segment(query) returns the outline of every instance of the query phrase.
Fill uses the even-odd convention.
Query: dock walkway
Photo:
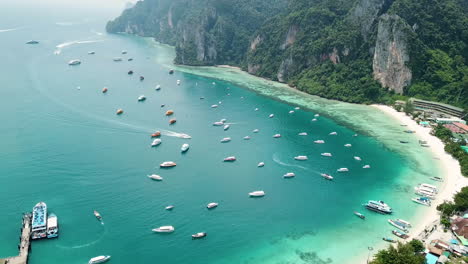
[[[20,242],[18,246],[19,251],[19,255],[17,256],[5,258],[0,258],[0,264],[27,264],[28,262],[28,254],[30,250],[31,227],[31,218],[33,216],[29,213],[23,215],[23,221],[22,225],[21,232]]]

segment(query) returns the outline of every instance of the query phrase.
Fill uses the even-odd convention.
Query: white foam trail
[[[93,33],[97,35],[101,36],[104,34],[95,30],[91,30],[91,33]]]
[[[165,130],[161,130],[161,133],[166,136],[175,137],[183,138],[185,136],[189,136],[188,134],[176,132],[174,131]]]
[[[74,40],[76,41],[71,41],[58,44],[56,47],[57,48],[54,52],[55,55],[59,55],[64,48],[74,45],[79,44],[85,44],[101,42],[105,41],[103,40]]]
[[[290,164],[283,162],[277,157],[277,153],[274,153],[272,158],[274,162],[278,164],[283,166],[294,167],[299,168],[304,170],[308,170],[308,168],[298,165],[294,164]]]
[[[4,29],[0,29],[0,33],[6,32],[15,31],[21,28],[19,27],[17,28]]]
[[[57,22],[54,24],[61,26],[70,26],[77,25],[81,24],[81,22]]]

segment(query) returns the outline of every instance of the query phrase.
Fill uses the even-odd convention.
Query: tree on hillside
[[[398,242],[397,246],[390,245],[387,249],[381,250],[376,254],[370,264],[425,264],[425,257],[420,254],[420,253],[424,248],[423,244],[417,240],[413,240],[405,244]]]
[[[414,110],[414,106],[413,103],[409,100],[407,100],[404,106],[404,111],[407,115],[411,114]]]

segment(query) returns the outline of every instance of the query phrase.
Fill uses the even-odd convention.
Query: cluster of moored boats
[[[59,233],[58,224],[58,219],[56,215],[52,213],[48,214],[47,204],[43,202],[39,202],[33,207],[31,223],[31,239],[35,240],[39,239],[48,238],[54,238],[58,237]]]

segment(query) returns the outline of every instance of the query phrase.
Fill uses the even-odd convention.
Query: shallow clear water
[[[360,205],[369,199],[383,199],[395,209],[395,217],[413,220],[423,208],[411,203],[412,187],[430,176],[434,166],[429,155],[411,143],[404,147],[394,143],[399,137],[416,141],[412,136],[400,133],[403,129],[374,109],[319,99],[227,69],[179,67],[174,75],[167,74],[171,49],[140,38],[104,34],[105,21],[116,15],[115,11],[99,10],[92,13],[85,9],[69,10],[58,7],[36,13],[33,8],[10,6],[9,13],[0,16],[0,29],[17,29],[0,33],[0,43],[4,56],[0,63],[0,110],[2,114],[1,137],[0,198],[3,202],[0,220],[0,256],[15,255],[22,212],[30,211],[36,202],[45,201],[59,219],[61,233],[58,239],[33,242],[30,263],[85,263],[91,257],[102,254],[112,255],[111,263],[329,263],[346,263],[380,241],[393,228],[385,222],[388,217],[367,212]],[[153,234],[150,229],[163,225],[174,225],[177,231],[167,235]],[[149,134],[161,129],[163,144],[151,149]],[[247,192],[262,189],[268,194],[262,199],[248,199]],[[210,124],[225,117],[232,127],[227,131]],[[167,160],[177,161],[177,168],[160,170],[158,164]],[[164,112],[173,108],[177,124],[170,126]],[[209,232],[207,239],[192,241],[189,235],[203,231]],[[145,176],[152,173],[161,174],[165,181],[153,182]],[[97,210],[105,217],[103,226],[93,217],[92,210]],[[335,181],[329,182],[319,176],[323,172],[335,175]],[[208,202],[218,202],[221,206],[208,212],[205,207]],[[233,154],[239,159],[233,163],[222,163],[223,158]],[[70,59],[80,59],[82,64],[73,68],[67,65]],[[356,210],[368,215],[365,222],[351,213]],[[192,146],[186,154],[179,153],[183,142]],[[281,177],[288,172],[295,172],[297,177],[287,180]],[[308,155],[309,161],[294,161],[296,155]],[[335,173],[339,167],[349,167],[350,173]],[[30,39],[40,40],[40,45],[24,45]],[[148,98],[145,102],[137,102],[137,97],[143,94]],[[192,139],[177,138],[180,133],[192,135]],[[114,115],[117,108],[125,109],[123,116]],[[223,144],[218,141],[229,136],[233,141]],[[175,205],[173,212],[163,210],[169,204]],[[319,155],[323,152],[332,152],[331,159]],[[261,160],[267,164],[263,169],[255,167]],[[324,139],[327,144],[313,144],[316,139]],[[100,92],[104,86],[110,87],[107,95]],[[111,60],[120,56],[126,59],[118,63]],[[310,121],[317,112],[321,114],[316,122]],[[352,156],[362,156],[362,162],[355,161]],[[156,84],[161,84],[162,91],[154,91]],[[288,114],[297,105],[303,109]],[[283,135],[279,140],[271,137],[277,133]],[[363,164],[370,164],[372,169],[362,169]],[[136,73],[132,76],[126,75],[130,68]],[[144,75],[146,80],[139,82],[138,75]],[[298,136],[298,132],[307,132],[309,136]],[[251,133],[254,128],[261,129],[258,134]],[[344,148],[345,143],[351,143],[353,148]],[[210,108],[211,104],[220,104],[217,109]],[[241,139],[248,135],[253,138],[248,141]],[[121,50],[127,50],[129,54],[121,55]],[[336,130],[337,136],[327,135]],[[96,55],[87,55],[91,49]]]

